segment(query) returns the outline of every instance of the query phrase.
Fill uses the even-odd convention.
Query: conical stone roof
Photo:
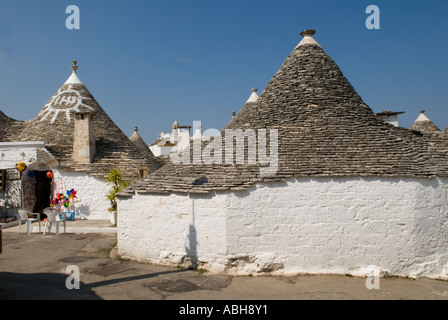
[[[251,113],[254,111],[252,110],[256,110],[257,102],[259,98],[258,94],[256,92],[259,90],[254,88],[252,89],[252,93],[246,102],[243,106],[240,111],[243,110],[247,113]],[[233,124],[235,120],[235,112],[232,112],[232,118],[229,122],[224,129],[232,127]]]
[[[145,142],[138,132],[138,128],[136,126],[133,133],[129,139],[138,147],[141,151],[150,156],[153,156],[153,154],[146,143]]]
[[[47,149],[55,158],[62,169],[86,172],[92,175],[102,177],[112,168],[121,168],[126,179],[137,179],[140,165],[147,166],[149,173],[160,167],[159,161],[150,154],[142,153],[117,126],[98,103],[86,87],[79,79],[76,73],[77,66],[74,62],[72,75],[51,98],[34,119],[23,123],[21,130],[16,130],[6,139],[10,141],[44,141]],[[74,123],[76,113],[89,113],[94,115],[94,126],[96,141],[96,153],[92,164],[78,164],[73,157]]]
[[[20,131],[23,121],[14,120],[6,115],[0,110],[0,142],[4,141],[8,141],[13,137],[16,132]]]
[[[167,165],[152,174],[145,180],[126,190],[131,195],[133,191],[144,192],[180,192],[199,193],[220,190],[240,190],[245,189],[257,182],[280,181],[287,178],[314,177],[383,177],[387,176],[402,177],[411,177],[448,176],[448,147],[443,139],[431,144],[427,138],[403,128],[399,128],[383,122],[363,101],[332,59],[312,37],[315,31],[305,30],[301,34],[304,38],[287,58],[267,86],[256,102],[246,103],[236,117],[229,122],[222,131],[223,136],[228,129],[278,130],[278,170],[268,178],[260,175],[260,164],[254,165]]]
[[[423,113],[426,111],[422,110],[420,113],[419,117],[418,117],[410,128],[410,130],[418,131],[423,134],[439,133],[442,131]]]

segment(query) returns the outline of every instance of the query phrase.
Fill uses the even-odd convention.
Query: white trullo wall
[[[77,192],[75,202],[75,210],[77,218],[94,219],[112,219],[112,214],[107,210],[110,206],[106,196],[109,191],[110,187],[104,182],[105,180],[97,178],[81,172],[69,172],[58,170],[53,170],[54,174],[54,178],[53,180],[57,187],[57,192],[62,192],[66,193],[67,190],[75,189]]]
[[[312,178],[299,180],[291,179],[284,183],[258,185],[244,192],[227,192],[203,196],[173,195],[135,195],[131,198],[120,199],[118,217],[118,244],[119,254],[128,258],[160,264],[187,266],[197,262],[199,267],[215,272],[227,272],[231,274],[256,274],[262,272],[272,272],[280,274],[309,273],[326,273],[366,275],[372,265],[391,275],[437,277],[447,277],[448,257],[448,179],[350,178]]]
[[[78,192],[77,197],[75,201],[76,207],[77,218],[98,219],[113,220],[112,214],[107,210],[110,206],[106,196],[110,188],[104,181],[106,180],[97,178],[82,172],[70,172],[53,168],[50,167],[54,173],[54,182],[58,185],[63,185],[58,192],[62,192],[65,194],[67,190],[74,189]],[[0,142],[0,169],[8,169],[15,168],[15,164],[19,161],[23,161],[29,165],[38,159],[38,149],[44,149],[44,142]]]

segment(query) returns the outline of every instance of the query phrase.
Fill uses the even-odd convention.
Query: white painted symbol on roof
[[[86,108],[94,112],[93,108],[83,103],[83,101],[89,99],[83,96],[77,91],[73,90],[71,85],[65,90],[59,89],[58,93],[52,97],[48,103],[44,107],[38,116],[41,116],[40,122],[44,120],[49,116],[53,115],[51,119],[51,123],[55,122],[60,112],[61,113],[65,113],[66,117],[67,123],[70,123],[71,119],[70,114],[72,112],[81,112],[80,107]]]

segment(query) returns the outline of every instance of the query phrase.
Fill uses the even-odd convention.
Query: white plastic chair
[[[20,216],[19,226],[18,230],[18,234],[20,234],[20,230],[21,228],[22,222],[26,223],[26,232],[29,236],[31,232],[31,223],[34,222],[38,221],[39,223],[39,232],[41,231],[40,214],[41,213],[33,213],[28,210],[23,209],[19,209],[18,211]],[[32,215],[30,216],[37,216],[32,218],[28,216]]]
[[[50,208],[45,208],[43,211],[43,213],[47,215],[46,224],[45,222],[44,231],[44,235],[46,234],[47,228],[48,226],[48,231],[50,234],[52,224],[55,223],[56,225],[56,235],[60,234],[59,233],[59,224],[61,220],[59,216],[60,213],[59,210],[49,207]]]

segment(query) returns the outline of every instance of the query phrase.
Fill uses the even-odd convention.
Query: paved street
[[[78,299],[93,300],[98,299],[141,300],[323,300],[334,299],[338,300],[367,299],[415,299],[448,300],[448,281],[424,279],[415,280],[395,277],[380,279],[380,289],[367,290],[365,278],[330,275],[302,275],[287,277],[270,276],[262,277],[211,275],[199,271],[163,267],[111,258],[117,237],[112,233],[75,233],[42,235],[37,233],[26,235],[24,231],[18,236],[16,227],[3,230],[3,252],[0,256],[0,299]],[[68,266],[76,266],[80,272],[80,288],[71,290],[67,289],[66,282],[69,275],[67,271]]]

